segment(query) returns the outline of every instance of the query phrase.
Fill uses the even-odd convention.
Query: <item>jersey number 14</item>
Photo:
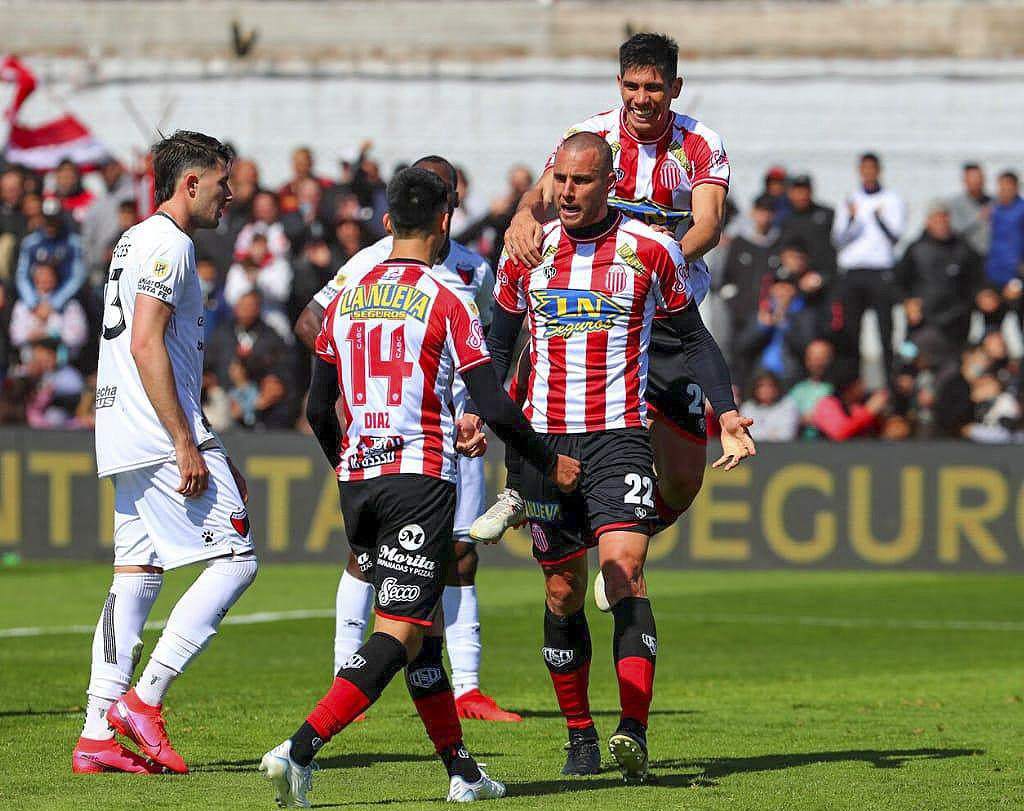
[[[413,363],[405,360],[405,330],[403,324],[391,332],[388,350],[383,352],[383,325],[378,325],[369,330],[368,337],[365,323],[354,322],[346,338],[351,350],[352,402],[357,406],[366,406],[366,384],[367,370],[372,378],[385,378],[388,382],[387,397],[387,406],[393,406],[401,403],[404,380],[413,374]]]

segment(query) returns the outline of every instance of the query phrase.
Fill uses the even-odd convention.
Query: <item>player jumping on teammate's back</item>
[[[533,540],[533,554],[544,569],[546,590],[543,655],[569,732],[569,751],[563,774],[594,773],[599,767],[595,729],[587,698],[591,644],[583,605],[586,589],[586,551],[596,543],[615,622],[613,646],[622,715],[608,746],[627,777],[641,779],[646,775],[646,732],[658,639],[642,570],[656,512],[652,455],[646,425],[647,354],[655,311],[660,310],[675,328],[685,330],[694,306],[684,256],[675,240],[609,208],[606,196],[615,183],[611,149],[602,137],[583,131],[567,138],[557,151],[552,172],[558,201],[558,219],[543,226],[542,263],[533,267],[509,258],[499,268],[495,293],[497,305],[488,341],[499,375],[507,370],[516,336],[525,317],[529,316],[531,373],[527,382],[524,413],[552,450],[579,457],[583,466],[579,493],[564,495],[547,486],[539,470],[524,459],[520,480]],[[719,410],[734,410],[728,380],[710,393]]]
[[[710,287],[710,275],[702,257],[719,243],[731,168],[721,138],[703,123],[671,109],[672,101],[679,96],[683,81],[678,75],[678,47],[672,39],[661,34],[637,33],[621,46],[618,84],[623,106],[593,116],[567,130],[564,138],[576,132],[593,132],[606,141],[612,150],[616,181],[612,192],[615,206],[639,219],[675,227],[676,219],[665,212],[693,212],[679,240],[695,304],[700,304]],[[661,527],[672,524],[689,506],[701,487],[706,459],[705,395],[715,379],[693,365],[693,355],[687,353],[685,364],[678,358],[695,337],[706,333],[695,316],[677,329],[659,317],[652,331],[646,396],[650,407],[652,443],[659,478],[655,495]],[[552,155],[538,185],[524,194],[504,240],[507,254],[531,267],[542,264],[544,230],[540,223],[553,199]],[[518,463],[511,459],[507,491],[470,529],[478,540],[495,541],[507,527],[526,520],[517,477]],[[715,412],[720,422],[723,453],[719,461],[729,470],[754,451],[745,420],[734,409]]]
[[[114,481],[114,578],[94,635],[85,724],[72,758],[73,772],[187,772],[186,763],[169,742],[161,709],[168,688],[217,632],[224,616],[253,580],[257,570],[246,509],[246,484],[203,416],[199,400],[203,362],[203,303],[191,235],[198,228],[214,228],[231,197],[227,182],[232,156],[230,150],[208,135],[180,131],[153,146],[153,164],[158,212],[122,235],[113,252],[106,288],[97,380],[96,443],[98,473]],[[207,566],[176,604],[135,688],[128,690],[142,647],[142,630],[160,590],[164,571],[201,561]],[[138,745],[147,758],[140,757],[114,740],[115,731]]]
[[[320,748],[374,702],[398,671],[405,667],[407,686],[428,734],[449,775],[449,801],[467,802],[504,796],[504,786],[483,773],[466,749],[450,683],[442,663],[438,611],[445,569],[451,557],[455,503],[456,452],[482,453],[484,445],[476,420],[464,418],[457,426],[451,406],[453,376],[459,372],[478,412],[496,433],[547,474],[559,490],[572,491],[579,477],[579,462],[548,448],[497,383],[475,308],[429,271],[447,237],[450,218],[447,188],[437,174],[416,167],[399,172],[388,186],[389,212],[384,221],[394,236],[391,258],[346,281],[329,307],[315,343],[317,357],[307,408],[308,419],[338,478],[340,499],[350,545],[357,558],[365,560],[377,603],[374,634],[340,666],[332,686],[292,736],[264,755],[260,767],[274,783],[279,805],[306,807],[313,759]],[[339,396],[346,427],[340,425],[335,408]]]
[[[445,641],[452,667],[453,688],[460,717],[497,721],[514,722],[523,720],[519,715],[503,710],[491,697],[480,690],[479,677],[482,643],[475,579],[479,559],[468,528],[484,511],[486,495],[483,458],[460,456],[459,461],[454,539],[455,559],[451,567],[442,598],[445,627]],[[336,628],[334,650],[334,671],[363,643],[373,599],[373,586],[367,582],[356,556],[351,555],[339,582],[336,599]],[[483,258],[454,240],[448,239],[431,271],[457,293],[477,306],[485,334],[489,326],[493,302],[494,272]],[[362,273],[387,259],[392,250],[392,238],[387,236],[353,256],[309,303],[296,323],[296,334],[312,349],[326,309],[342,287],[345,279]],[[448,186],[451,213],[458,205],[456,169],[443,157],[430,155],[419,159],[412,165],[436,173]],[[453,387],[456,418],[462,418],[467,391],[457,375]]]

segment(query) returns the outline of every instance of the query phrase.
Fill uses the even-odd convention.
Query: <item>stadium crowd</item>
[[[964,165],[961,192],[930,203],[920,233],[908,230],[906,205],[898,192],[883,185],[879,158],[867,153],[860,157],[853,191],[834,208],[814,198],[812,178],[773,166],[764,176],[764,188],[746,211],[732,203],[723,243],[708,257],[726,324],[714,323],[757,440],[959,437],[994,442],[1024,439],[1020,358],[1011,355],[1005,334],[1020,334],[1024,287],[1024,204],[1014,172],[999,174],[991,198],[980,166]],[[300,146],[292,154],[293,178],[276,190],[262,185],[258,163],[248,157],[235,160],[231,174],[232,201],[217,230],[196,233],[197,266],[206,301],[204,399],[207,416],[217,430],[306,428],[300,414],[311,366],[308,352],[290,328],[307,302],[347,259],[382,236],[385,180],[368,141],[340,163],[335,177],[317,173],[311,151]],[[90,428],[93,424],[98,337],[102,329],[104,283],[119,234],[152,212],[146,172],[133,173],[115,160],[97,168],[84,182],[78,166],[66,161],[46,177],[15,166],[0,166],[0,423],[58,428]],[[453,221],[453,236],[497,264],[504,234],[521,195],[534,183],[530,169],[518,165],[508,172],[508,188],[489,202],[459,173],[461,205]],[[868,393],[861,376],[860,327],[865,311],[874,311],[882,344],[882,385]]]

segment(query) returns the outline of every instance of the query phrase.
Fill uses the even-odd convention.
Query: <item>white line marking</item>
[[[975,631],[1024,633],[1024,622],[1004,621],[942,620],[884,620],[836,617],[724,614],[682,614],[675,612],[664,612],[694,623],[767,625],[845,628],[857,629],[884,628],[896,630]],[[225,617],[223,625],[248,625],[300,620],[334,618],[335,609],[300,609],[296,610],[259,612]],[[0,628],[0,638],[29,637],[94,633],[95,626],[70,625],[62,626]],[[158,630],[164,627],[166,620],[150,621],[144,626],[148,630]]]

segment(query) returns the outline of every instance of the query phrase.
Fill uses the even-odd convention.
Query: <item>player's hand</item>
[[[458,434],[456,444],[456,451],[469,458],[477,458],[485,453],[487,446],[486,436],[483,432],[482,420],[475,414],[466,414],[459,420]]]
[[[649,226],[654,231],[673,237],[675,233],[674,230],[666,226],[654,223],[649,224]]]
[[[555,466],[551,473],[551,477],[562,492],[569,493],[576,489],[581,472],[581,466],[578,460],[558,453]]]
[[[737,466],[744,457],[756,455],[756,448],[754,442],[747,429],[753,424],[753,419],[741,416],[737,411],[733,410],[721,415],[719,421],[721,428],[721,434],[720,438],[723,452],[722,456],[711,466],[716,469],[731,470]]]
[[[247,483],[243,475],[230,458],[228,458],[227,462],[243,502],[243,504],[247,504],[248,498],[248,494]]]
[[[187,498],[200,496],[207,489],[209,478],[209,471],[201,453],[195,443],[190,440],[186,443],[176,446],[175,450],[176,462],[182,478],[176,491]]]
[[[540,246],[543,239],[543,230],[541,225],[536,219],[528,208],[523,208],[514,215],[509,226],[504,235],[504,243],[505,249],[509,256],[530,268],[538,266],[541,262]]]

